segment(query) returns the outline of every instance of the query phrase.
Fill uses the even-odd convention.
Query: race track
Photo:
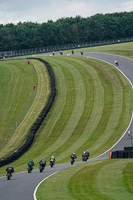
[[[39,169],[32,170],[34,171],[30,174],[28,174],[27,171],[22,173],[14,174],[10,181],[6,181],[6,177],[1,177],[0,180],[0,200],[8,200],[6,199],[15,200],[32,200],[34,199],[33,194],[35,189],[39,182],[51,174],[65,168],[70,167],[71,167],[71,163],[67,163],[65,164],[56,165],[52,168],[48,167],[46,167],[43,173],[39,173]],[[114,60],[118,60],[119,65],[118,67],[125,75],[131,82],[133,85],[133,60],[118,56],[114,55],[105,54],[99,53],[84,53],[83,57],[84,56],[89,58],[90,57],[99,59],[110,63],[114,65]],[[109,157],[109,151],[122,150],[123,150],[123,147],[131,145],[131,141],[127,134],[128,129],[129,130],[133,131],[133,123],[131,119],[131,122],[125,133],[119,142],[113,147],[102,155],[94,159],[105,159]],[[82,162],[83,161],[79,162],[77,162],[73,165],[81,164]],[[92,159],[88,161],[95,160],[93,159]]]

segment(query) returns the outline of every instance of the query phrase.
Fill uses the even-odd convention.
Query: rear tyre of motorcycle
[[[28,169],[28,173],[31,173],[31,170],[29,166]]]
[[[54,164],[52,164],[54,163],[50,161],[50,164],[51,168],[52,168]]]
[[[40,167],[40,173],[43,172],[43,167]]]
[[[10,176],[11,178],[10,174],[7,174],[7,180],[10,180]]]
[[[71,159],[71,166],[74,162],[75,161]]]

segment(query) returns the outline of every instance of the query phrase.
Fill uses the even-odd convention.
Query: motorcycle
[[[43,172],[43,171],[45,167],[45,165],[39,164],[39,167],[40,173]]]
[[[28,173],[31,173],[32,169],[33,170],[32,166],[28,166]]]
[[[11,172],[7,172],[7,176],[6,174],[7,178],[7,180],[10,180],[11,176],[12,178],[12,173]]]
[[[71,158],[70,162],[71,160],[71,165],[76,161],[74,160],[76,159],[72,158]]]
[[[119,61],[115,60],[115,65],[118,66],[118,62]]]
[[[83,156],[82,154],[82,161],[87,161],[87,156]]]
[[[39,167],[40,173],[43,172],[44,168],[45,167],[40,165]]]
[[[54,162],[51,160],[50,159],[50,163],[51,169],[54,165]]]
[[[9,168],[6,169],[7,173],[6,177],[7,175],[7,180],[11,180],[10,179],[12,176],[13,171],[14,173],[14,169],[9,167]]]

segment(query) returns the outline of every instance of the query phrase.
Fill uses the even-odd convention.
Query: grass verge
[[[37,199],[42,200],[49,199],[53,199],[53,194],[55,200],[57,199],[59,200],[63,199],[66,200],[70,199],[73,200],[116,200],[120,199],[123,200],[127,199],[131,200],[133,193],[132,174],[131,170],[133,166],[133,162],[130,158],[126,160],[107,160],[91,162],[81,165],[69,168],[65,169],[49,178],[42,183],[37,192]],[[56,187],[55,185],[56,182]]]
[[[39,115],[45,104],[46,104],[50,89],[49,88],[49,77],[44,65],[37,61],[33,61],[35,70],[29,65],[25,62],[21,60],[22,61],[11,61],[1,62],[1,70],[3,75],[1,78],[2,86],[1,84],[2,89],[0,94],[2,98],[1,99],[2,110],[1,115],[1,130],[0,134],[1,142],[0,156],[1,158],[7,155],[19,147],[25,139],[28,131],[38,115]],[[32,90],[34,85],[37,86],[36,90]]]

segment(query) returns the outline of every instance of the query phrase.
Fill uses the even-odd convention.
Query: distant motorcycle
[[[115,60],[115,65],[118,66],[118,62],[119,61]]]
[[[28,173],[32,173],[30,172],[34,169],[33,168],[32,166],[28,166],[27,170],[28,168]]]
[[[50,163],[51,169],[54,165],[54,162],[51,160],[50,159]]]
[[[46,162],[44,163],[39,163],[39,169],[40,173],[43,172],[44,168],[45,169]]]
[[[75,161],[75,160],[77,157],[75,153],[72,153],[71,157],[70,155],[70,161],[72,165]]]
[[[7,175],[7,180],[11,180],[10,179],[12,176],[13,171],[14,173],[14,168],[11,166],[9,166],[6,170],[7,172],[6,177]]]
[[[71,158],[70,162],[71,160],[71,165],[74,164],[75,160],[76,159],[72,158]]]
[[[82,161],[87,161],[87,156],[86,155],[82,155]]]
[[[34,167],[34,163],[33,160],[32,160],[28,162],[28,166],[27,170],[28,168],[28,173],[32,173],[30,172],[32,171]]]
[[[45,166],[40,165],[39,167],[40,173],[43,172],[43,171],[45,167]]]
[[[50,159],[50,166],[53,167],[55,163],[55,158],[53,154]]]

